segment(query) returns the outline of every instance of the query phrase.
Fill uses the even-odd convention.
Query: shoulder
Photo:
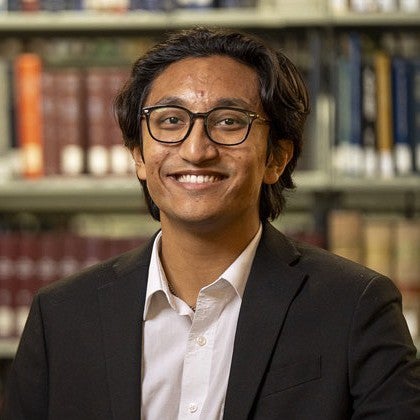
[[[383,293],[399,298],[399,292],[393,281],[385,276],[367,267],[332,253],[329,251],[303,242],[297,241],[284,235],[270,225],[266,231],[269,238],[269,243],[277,248],[274,252],[279,252],[281,258],[283,258],[283,254],[287,255],[288,264],[301,271],[307,278],[307,283],[313,287],[318,287],[333,294],[353,295],[356,299],[369,288],[373,288]]]
[[[58,304],[67,300],[76,301],[86,300],[91,294],[95,293],[99,288],[104,287],[111,282],[124,282],[127,273],[140,269],[144,265],[148,266],[150,240],[147,244],[93,265],[67,277],[54,282],[49,285],[42,288],[36,293],[41,302],[48,302],[54,304]]]

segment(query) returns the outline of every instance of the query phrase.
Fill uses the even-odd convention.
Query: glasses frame
[[[224,146],[235,146],[244,142],[248,136],[253,122],[258,119],[265,123],[269,123],[270,121],[260,116],[258,113],[241,108],[225,106],[223,107],[216,107],[206,112],[193,112],[184,107],[177,105],[155,105],[153,106],[143,107],[140,111],[140,118],[145,118],[146,120],[148,131],[151,137],[157,142],[167,144],[178,144],[183,142],[190,134],[196,119],[203,118],[205,132],[207,136],[213,143]],[[211,137],[208,128],[208,117],[211,113],[221,109],[240,111],[247,115],[248,119],[248,127],[244,138],[239,142],[227,144],[216,141]],[[150,116],[152,111],[156,109],[161,109],[163,108],[176,108],[184,111],[189,115],[190,121],[189,127],[182,139],[175,141],[164,141],[157,138],[152,134],[150,127]]]

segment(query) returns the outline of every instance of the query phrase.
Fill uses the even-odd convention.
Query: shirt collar
[[[237,258],[213,284],[221,278],[231,284],[240,299],[242,298],[255,254],[258,245],[262,235],[262,225],[260,224],[258,231],[251,241],[243,251]],[[175,309],[175,305],[172,294],[170,293],[165,273],[161,263],[159,254],[162,232],[159,232],[154,241],[149,268],[146,296],[143,316],[143,320],[145,320],[151,304],[152,298],[156,293],[160,292],[164,293],[170,305]]]

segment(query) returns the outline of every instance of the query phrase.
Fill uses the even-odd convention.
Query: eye
[[[180,128],[184,127],[189,124],[189,115],[184,111],[180,109],[174,108],[162,108],[154,110],[151,119],[152,124],[161,129],[166,129],[171,130]]]
[[[245,127],[249,124],[248,119],[246,114],[240,111],[230,110],[223,110],[216,110],[209,120],[209,123],[212,127],[221,129],[230,130],[241,129]]]

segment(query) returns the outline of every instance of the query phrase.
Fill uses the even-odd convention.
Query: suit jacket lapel
[[[230,374],[225,404],[224,420],[238,420],[247,419],[262,379],[274,349],[289,307],[305,278],[305,274],[290,264],[299,258],[299,253],[287,239],[270,225],[266,225],[254,261],[244,294],[238,321]]]
[[[142,319],[146,289],[149,264],[152,242],[142,251],[137,250],[120,257],[113,265],[113,273],[103,280],[101,285],[98,289],[98,293],[100,305],[105,359],[112,411],[114,420],[140,420],[141,382],[141,361]]]

